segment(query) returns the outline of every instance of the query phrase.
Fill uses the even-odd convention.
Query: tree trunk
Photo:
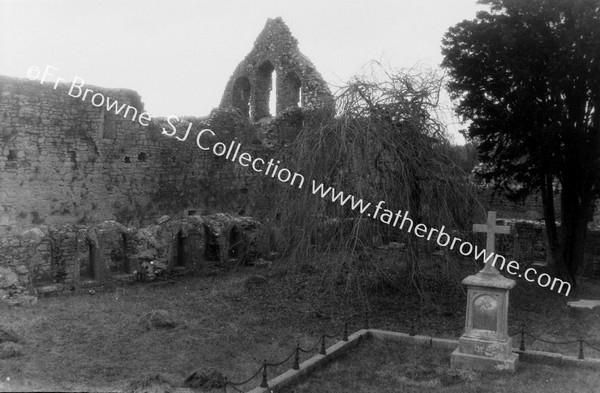
[[[586,193],[581,191],[575,181],[569,181],[563,182],[563,188],[561,192],[561,224],[559,229],[556,225],[552,181],[551,176],[544,176],[541,187],[541,191],[548,245],[550,256],[549,266],[553,268],[556,276],[562,279],[567,280],[575,287],[577,277],[584,261],[584,252],[587,234],[589,213],[593,204],[590,198],[586,197]]]
[[[557,251],[557,258],[555,269],[557,276],[567,279],[575,286],[580,267],[583,267],[585,245],[586,241],[589,213],[591,210],[593,202],[588,196],[590,193],[582,189],[574,176],[571,180],[563,181],[563,188],[561,192],[561,225],[559,234],[560,238],[560,246]]]
[[[548,247],[548,257],[549,261],[548,265],[553,268],[555,268],[557,263],[559,246],[558,230],[556,224],[556,218],[554,202],[553,176],[545,174],[542,177],[541,193],[547,239]]]

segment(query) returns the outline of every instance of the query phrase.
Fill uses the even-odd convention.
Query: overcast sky
[[[224,0],[220,1],[188,0],[0,0],[0,74],[25,78],[27,70],[32,64],[42,68],[49,64],[57,68],[56,75],[70,81],[76,76],[84,79],[86,84],[136,90],[141,96],[147,110],[154,116],[183,115],[205,116],[219,104],[226,82],[237,65],[251,49],[254,41],[269,17],[281,16],[299,42],[300,50],[310,58],[327,82],[337,86],[346,81],[371,59],[382,59],[394,68],[408,68],[416,65],[436,67],[441,62],[440,41],[447,28],[465,19],[473,19],[477,10],[476,0],[383,0],[379,1],[339,0],[279,0]],[[454,141],[464,143],[459,135]]]

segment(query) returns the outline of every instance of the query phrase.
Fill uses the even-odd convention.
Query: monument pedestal
[[[451,354],[451,367],[456,368],[471,369],[481,371],[496,371],[515,372],[519,355],[512,353],[512,340],[508,335],[507,329],[508,309],[508,295],[515,282],[502,276],[494,269],[487,266],[475,275],[466,278],[461,282],[468,287],[467,310],[465,332],[459,340],[459,347]]]
[[[507,358],[498,358],[478,355],[461,353],[459,347],[451,353],[451,368],[470,369],[476,371],[483,371],[490,372],[488,371],[514,373],[516,370],[518,362],[518,355],[513,353]]]

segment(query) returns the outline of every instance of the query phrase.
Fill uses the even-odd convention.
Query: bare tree
[[[355,77],[337,92],[335,112],[299,110],[286,114],[278,121],[281,128],[293,123],[301,129],[296,138],[283,149],[282,156],[287,165],[305,176],[306,184],[303,189],[275,186],[269,220],[277,230],[280,250],[287,255],[292,263],[312,262],[319,254],[335,277],[345,276],[347,288],[362,290],[365,279],[384,280],[398,284],[397,278],[391,279],[389,270],[383,270],[372,257],[371,249],[381,239],[385,242],[393,241],[407,245],[405,251],[399,254],[397,267],[405,266],[407,274],[405,283],[417,289],[422,294],[426,293],[420,269],[421,251],[428,248],[423,244],[418,244],[415,237],[368,216],[378,201],[384,201],[386,209],[409,211],[412,219],[432,227],[444,227],[459,230],[469,228],[477,205],[475,186],[471,184],[469,176],[449,159],[450,146],[445,125],[439,120],[439,99],[443,77],[432,71],[389,71],[376,61],[366,66],[363,74]],[[355,201],[371,202],[370,210],[360,211],[342,203],[313,194],[311,181],[353,196]]]

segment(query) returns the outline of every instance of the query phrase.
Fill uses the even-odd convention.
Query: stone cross
[[[473,224],[473,231],[477,233],[487,233],[486,247],[487,255],[493,252],[495,253],[495,234],[510,234],[510,226],[500,226],[496,225],[496,211],[489,211],[486,224]],[[495,274],[499,274],[495,267],[490,263],[486,263],[484,269],[481,271],[485,273]],[[493,259],[489,259],[489,262],[493,261]]]

